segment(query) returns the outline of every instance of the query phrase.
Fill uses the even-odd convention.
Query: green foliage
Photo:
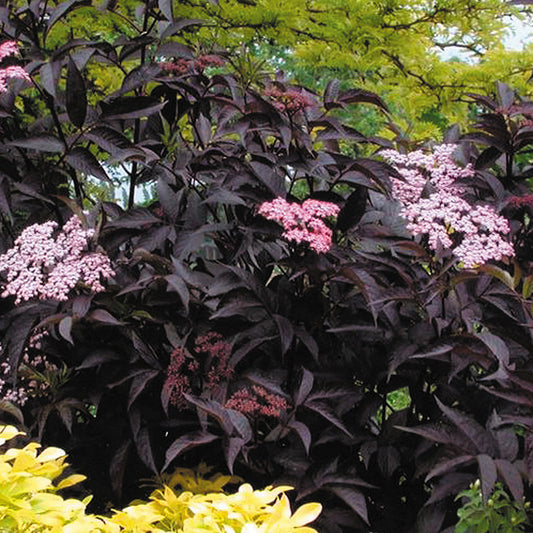
[[[49,447],[38,454],[39,444],[32,442],[20,449],[13,446],[0,455],[0,531],[14,533],[82,533],[95,532],[168,533],[172,532],[193,533],[198,531],[236,533],[317,533],[314,529],[302,526],[314,520],[322,510],[319,503],[304,504],[292,515],[288,499],[284,493],[292,487],[271,487],[255,492],[249,484],[241,485],[236,494],[222,493],[222,488],[236,478],[216,474],[207,480],[203,476],[210,470],[201,464],[198,470],[180,469],[165,479],[166,484],[152,493],[149,502],[138,501],[121,511],[117,511],[109,518],[84,513],[90,496],[81,501],[73,498],[66,499],[55,493],[86,479],[77,473],[63,478],[66,454],[61,448]],[[24,434],[12,426],[0,426],[0,444]],[[179,493],[172,489],[177,486],[183,488]]]
[[[500,483],[497,483],[490,497],[485,501],[482,495],[481,484],[479,480],[471,484],[470,488],[461,492],[456,499],[462,498],[466,500],[462,507],[458,510],[459,521],[455,529],[455,533],[516,533],[525,531],[524,527],[529,523],[525,509],[529,507],[528,501],[524,504],[511,500],[509,496]]]
[[[38,453],[40,445],[32,442],[21,448],[10,448],[0,455],[0,531],[14,533],[60,532],[69,533],[96,531],[95,527],[103,523],[95,517],[85,515],[85,508],[90,500],[90,496],[81,501],[73,498],[65,499],[56,492],[85,480],[85,476],[74,474],[66,477],[62,476],[67,465],[65,462],[66,454],[61,448],[50,447]],[[22,434],[12,426],[0,426],[0,445]]]

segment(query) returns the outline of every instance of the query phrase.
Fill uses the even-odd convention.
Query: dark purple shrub
[[[377,96],[354,89],[341,94],[331,81],[322,99],[306,90],[276,81],[264,89],[239,85],[239,76],[224,70],[223,53],[196,56],[180,39],[198,21],[170,21],[155,3],[143,5],[146,31],[110,43],[74,41],[58,50],[47,50],[37,36],[77,3],[38,10],[33,3],[15,16],[0,10],[5,38],[19,40],[34,87],[26,92],[16,85],[2,99],[0,161],[1,253],[11,249],[24,228],[52,220],[62,226],[75,213],[88,236],[83,252],[110,258],[115,277],[102,275],[103,292],[76,278],[68,287],[67,300],[31,298],[16,305],[14,296],[1,299],[2,355],[11,372],[4,382],[12,391],[31,376],[32,363],[44,357],[51,364],[43,393],[31,393],[23,406],[4,401],[0,405],[7,419],[17,418],[46,443],[66,447],[76,469],[86,474],[98,506],[127,501],[141,492],[138,480],[178,465],[193,466],[205,459],[219,471],[234,472],[253,484],[285,483],[296,487],[295,498],[319,500],[325,509],[317,527],[322,531],[438,532],[456,523],[454,496],[479,476],[485,496],[499,478],[517,500],[528,493],[533,467],[531,349],[531,298],[533,280],[528,261],[530,203],[520,183],[530,172],[518,158],[530,143],[527,103],[517,104],[500,86],[506,105],[476,96],[492,110],[463,141],[453,157],[475,169],[461,180],[462,215],[482,205],[509,220],[517,261],[506,252],[482,264],[462,262],[452,251],[465,242],[468,232],[440,219],[450,242],[441,237],[431,240],[424,228],[413,237],[391,192],[406,176],[379,158],[355,158],[341,152],[339,142],[351,144],[354,151],[392,147],[387,143],[369,139],[330,116],[330,110],[363,102],[386,108]],[[129,186],[128,208],[90,196],[87,177],[107,182],[113,165],[121,165]],[[114,64],[128,72],[120,90],[107,96],[89,92],[88,61]],[[157,197],[144,205],[136,204],[134,193],[140,184],[154,184]],[[429,178],[419,195],[423,200],[437,193]],[[401,409],[391,403],[395,393],[404,395]],[[491,230],[476,219],[477,229],[485,237]],[[18,93],[25,112],[14,105]],[[139,58],[133,71],[124,64]]]

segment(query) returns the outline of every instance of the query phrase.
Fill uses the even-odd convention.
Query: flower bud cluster
[[[316,106],[316,102],[308,95],[303,92],[293,88],[289,88],[284,90],[274,86],[265,90],[263,93],[264,96],[270,98],[274,107],[280,111],[292,114],[307,108]]]
[[[407,229],[415,235],[426,235],[429,247],[437,252],[440,248],[450,249],[466,268],[472,268],[483,264],[491,260],[500,260],[514,255],[513,245],[504,238],[511,231],[507,219],[498,214],[491,206],[482,204],[472,205],[465,199],[466,187],[457,180],[474,177],[474,170],[469,165],[461,169],[451,158],[457,146],[449,144],[444,144],[436,147],[432,153],[425,153],[419,150],[405,155],[392,150],[386,150],[382,152],[383,157],[397,169],[404,179],[391,178],[394,197],[402,204],[401,215],[408,220]]]
[[[181,76],[194,73],[196,70],[199,74],[209,67],[219,67],[224,66],[225,62],[221,57],[211,54],[199,55],[196,59],[189,59],[179,58],[172,61],[167,61],[159,62],[158,64],[161,69],[167,73],[177,76]]]
[[[278,418],[280,417],[282,411],[288,408],[287,401],[282,397],[278,395],[270,393],[261,386],[254,385],[250,388],[246,387],[235,392],[228,400],[225,405],[226,408],[236,410],[253,418],[260,416]]]
[[[326,217],[336,216],[341,208],[333,203],[309,199],[302,204],[290,203],[282,198],[277,198],[270,202],[264,202],[259,208],[258,212],[267,219],[276,221],[284,227],[283,238],[300,243],[308,243],[309,247],[319,253],[325,253],[331,248],[332,232],[322,219]]]
[[[192,355],[182,347],[175,348],[171,355],[169,365],[166,372],[167,376],[164,387],[169,392],[169,403],[181,411],[187,407],[187,402],[184,395],[193,393],[195,388],[203,385],[207,390],[211,390],[222,381],[230,378],[232,374],[230,364],[231,346],[224,340],[220,334],[214,332],[210,332],[205,335],[197,337]]]
[[[0,401],[4,401],[21,406],[25,404],[28,399],[27,393],[24,387],[14,387],[7,383],[7,380],[11,374],[11,366],[6,362],[2,362],[0,365],[0,386]]]
[[[50,221],[40,224],[35,224],[25,229],[15,241],[15,246],[0,257],[0,271],[6,271],[7,283],[1,296],[6,297],[14,295],[16,304],[33,298],[45,299],[67,300],[69,292],[80,282],[85,284],[93,292],[100,292],[104,290],[101,279],[109,279],[114,276],[108,256],[102,252],[86,252],[94,231],[90,229],[84,230],[78,216],[73,216],[63,227],[55,239],[54,234],[58,226],[56,222]]]
[[[28,81],[31,81],[29,74],[25,71],[23,67],[16,65],[12,65],[4,68],[0,68],[0,93],[6,92],[8,88],[7,83],[12,78],[24,79]],[[4,59],[4,58],[17,53],[18,49],[17,43],[14,41],[6,41],[0,45],[0,60]]]

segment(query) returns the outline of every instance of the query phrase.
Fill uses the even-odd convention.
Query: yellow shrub
[[[21,449],[10,448],[0,455],[0,533],[182,533],[317,533],[314,529],[305,526],[321,513],[321,504],[309,503],[298,508],[292,515],[288,498],[284,493],[292,487],[268,487],[263,490],[255,490],[248,484],[242,484],[236,493],[223,493],[225,484],[239,482],[239,477],[216,474],[206,479],[210,469],[201,464],[196,471],[182,468],[161,479],[162,487],[153,491],[148,502],[138,501],[109,517],[101,517],[84,513],[90,497],[83,500],[65,499],[55,492],[82,481],[86,477],[76,474],[61,478],[65,467],[66,454],[61,448],[50,447],[39,453],[40,444],[30,443]],[[0,445],[22,434],[14,427],[0,425]],[[179,486],[181,491],[174,490]]]

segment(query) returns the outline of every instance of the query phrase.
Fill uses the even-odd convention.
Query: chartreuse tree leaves
[[[216,2],[197,1],[186,4],[176,3],[174,10],[182,16],[203,18],[212,22],[199,32],[207,41],[214,35],[228,47],[239,41],[263,43],[265,37],[275,44],[289,49],[299,62],[294,67],[306,81],[320,79],[322,74],[336,71],[352,84],[376,92],[386,98],[403,128],[412,134],[436,136],[437,131],[430,117],[436,111],[454,122],[466,123],[467,105],[459,102],[465,91],[486,92],[493,89],[494,82],[499,80],[511,83],[527,93],[533,51],[527,47],[521,52],[503,50],[502,40],[508,23],[519,11],[519,6],[500,0],[487,0],[472,2],[453,0],[435,2],[417,1],[373,1],[355,0],[332,2],[317,0],[310,4],[302,0],[296,0],[287,5],[274,0],[250,1],[227,0]],[[438,52],[455,50],[467,53],[472,60],[467,62],[443,60]],[[520,6],[523,14],[529,7]]]
[[[346,83],[378,93],[387,100],[402,131],[413,136],[437,138],[446,122],[466,123],[468,104],[463,100],[464,92],[490,92],[497,80],[512,84],[528,95],[530,90],[527,82],[533,57],[533,50],[526,46],[523,51],[506,51],[501,43],[513,17],[530,15],[531,6],[500,0],[478,0],[474,2],[443,0],[436,3],[423,0],[401,1],[340,0],[336,2],[295,0],[287,4],[274,0],[193,0],[186,3],[168,0],[150,3],[163,29],[171,19],[203,20],[205,24],[181,36],[180,41],[208,51],[214,42],[241,54],[247,48],[264,58],[265,46],[275,56],[271,63],[287,67],[304,82],[323,88],[324,79],[333,75],[343,78]],[[46,35],[46,47],[52,51],[69,38],[93,40],[96,36],[112,43],[124,35],[133,36],[144,29],[136,0],[121,0],[117,2],[74,2],[58,10]],[[101,87],[113,83],[108,71],[91,66],[92,76]],[[467,54],[468,61],[445,60],[438,54],[443,51],[449,53],[456,51]],[[12,4],[20,8],[25,3],[18,0]],[[288,49],[289,61],[283,61]]]

